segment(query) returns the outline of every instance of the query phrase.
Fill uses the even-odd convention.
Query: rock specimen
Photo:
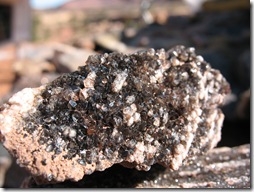
[[[67,180],[77,181],[97,170],[102,171],[114,164],[120,163],[127,167],[134,167],[139,170],[149,170],[152,164],[158,163],[173,170],[177,170],[186,158],[203,153],[214,147],[220,139],[220,132],[224,117],[218,106],[223,104],[223,97],[231,91],[229,85],[219,71],[211,68],[209,64],[204,61],[202,57],[195,54],[194,48],[186,48],[182,46],[177,46],[168,51],[151,49],[128,55],[117,53],[90,56],[84,66],[79,67],[78,71],[63,75],[50,83],[34,89],[27,88],[15,94],[7,103],[2,106],[0,113],[0,122],[1,140],[10,153],[17,158],[17,163],[31,172],[37,183],[52,183]]]

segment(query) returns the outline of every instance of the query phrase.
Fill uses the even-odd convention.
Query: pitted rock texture
[[[177,46],[168,51],[151,49],[128,55],[117,53],[90,56],[85,65],[80,67],[77,71],[63,75],[47,85],[32,89],[27,88],[17,93],[1,108],[0,119],[1,140],[10,153],[16,157],[19,165],[29,170],[38,183],[51,183],[72,180],[77,181],[97,170],[102,171],[114,164],[120,163],[127,167],[134,167],[139,170],[149,170],[152,164],[158,163],[176,171],[187,157],[204,153],[215,146],[220,139],[220,132],[224,117],[218,106],[222,105],[225,95],[231,91],[228,83],[218,70],[212,69],[208,63],[203,60],[202,56],[196,55],[194,48],[186,48],[182,46]]]
[[[55,184],[37,185],[32,177],[25,178],[21,186],[23,188],[135,188],[210,188],[251,188],[251,174],[250,145],[248,144],[243,145],[231,148],[225,147],[217,148],[210,150],[207,154],[200,156],[196,156],[192,159],[189,159],[188,163],[180,167],[178,171],[171,170],[157,164],[153,165],[149,171],[138,171],[135,169],[128,169],[119,165],[115,165],[108,169],[102,172],[96,172],[93,174],[85,177],[78,182],[65,181],[65,182]]]

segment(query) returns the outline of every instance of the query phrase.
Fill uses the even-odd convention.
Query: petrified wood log
[[[84,65],[75,72],[63,75],[47,85],[32,89],[27,88],[15,94],[7,103],[2,106],[0,113],[0,123],[1,139],[4,145],[12,155],[16,157],[19,165],[25,167],[34,177],[38,183],[49,183],[60,182],[68,179],[77,181],[97,170],[102,171],[118,163],[128,167],[134,167],[139,170],[149,170],[152,164],[158,163],[175,171],[179,168],[185,158],[204,153],[215,146],[220,139],[224,116],[218,106],[222,105],[225,95],[231,91],[229,85],[219,71],[211,68],[209,64],[204,61],[202,57],[195,54],[194,48],[186,48],[182,46],[177,46],[166,52],[162,49],[156,51],[152,49],[128,55],[117,53],[90,56]]]
[[[71,187],[80,188],[102,188],[109,187],[113,188],[117,187],[126,188],[134,187],[139,188],[250,188],[250,144],[244,145],[232,148],[225,147],[213,149],[203,156],[199,156],[187,162],[177,171],[173,171],[157,164],[152,166],[149,171],[138,171],[134,169],[128,169],[118,165],[116,165],[102,172],[96,172],[91,175],[85,177],[78,182],[65,181],[57,184],[37,185],[33,178],[29,177],[25,179],[21,187],[26,188],[67,188]]]

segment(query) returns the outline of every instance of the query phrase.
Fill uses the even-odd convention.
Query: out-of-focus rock
[[[62,183],[45,185],[37,185],[35,181],[32,177],[27,177],[23,182],[21,186],[23,188],[135,188],[210,188],[237,188],[239,189],[251,187],[250,153],[250,145],[243,145],[238,147],[230,148],[225,147],[212,149],[208,154],[196,158],[182,166],[176,173],[159,165],[154,165],[148,172],[140,171],[133,169],[129,169],[116,165],[102,172],[96,172],[83,178],[81,181],[77,182],[66,181]]]
[[[196,12],[200,11],[200,10],[202,7],[202,3],[207,0],[198,0],[192,1],[194,0],[184,0],[184,1],[188,6],[190,9],[192,14],[196,13]]]
[[[106,33],[102,34],[99,34],[95,36],[94,40],[96,44],[96,45],[100,47],[99,50],[102,50],[102,52],[121,52],[127,54],[133,53],[140,50],[145,49],[141,47],[143,46],[138,46],[134,47],[130,46],[127,46],[122,42],[114,35]],[[134,32],[135,33],[133,30],[132,32],[128,32],[130,33]]]
[[[15,73],[14,73],[12,64],[14,60],[10,61],[0,61],[0,83],[11,83],[14,79],[15,77]]]
[[[9,168],[6,172],[5,175],[5,180],[3,186],[5,188],[19,188],[22,183],[26,177],[30,176],[30,174],[23,168],[18,165],[17,164],[16,159],[12,158],[10,158],[12,162]]]
[[[109,51],[113,51],[124,52],[127,50],[127,46],[123,43],[118,40],[114,35],[110,34],[103,33],[105,34],[98,34],[95,38],[94,40],[96,44],[97,44],[103,48]]]
[[[26,58],[28,59],[22,59],[18,60],[13,63],[13,69],[15,73],[19,76],[33,77],[37,77],[37,78],[41,76],[43,72],[53,72],[55,71],[55,67],[50,63],[44,60],[34,60],[30,59]]]
[[[137,33],[137,29],[133,27],[129,27],[125,29],[124,28],[123,34],[125,38],[133,38]]]
[[[49,60],[55,65],[57,72],[61,73],[65,73],[75,71],[79,66],[84,65],[85,62],[89,55],[95,54],[96,53],[90,50],[78,49],[74,47],[62,44],[58,44],[54,45],[54,50],[53,57]]]
[[[15,78],[15,74],[13,70],[13,66],[12,65],[16,58],[16,51],[15,44],[1,44],[0,49],[0,101],[4,95],[5,96],[11,89],[12,87],[12,82],[13,82]]]
[[[53,56],[54,48],[54,43],[36,43],[24,42],[20,44],[19,45],[17,49],[17,58],[22,60],[25,59],[29,59],[35,61],[45,61]]]
[[[75,39],[72,44],[75,47],[82,49],[90,50],[94,50],[95,48],[95,44],[92,38],[93,37],[81,37],[76,39]]]
[[[237,80],[237,81],[241,86],[244,89],[248,89],[250,87],[251,79],[251,58],[250,49],[246,50],[245,49],[241,55],[240,53],[240,56],[236,65],[235,69],[235,73]]]
[[[168,11],[164,10],[157,12],[156,13],[154,16],[154,21],[159,24],[162,25],[166,24],[167,20],[168,20],[169,16],[170,13]]]
[[[10,166],[12,162],[11,158],[9,154],[6,150],[2,145],[1,143],[0,146],[0,187],[3,187],[5,181],[5,177],[6,173]]]
[[[202,5],[202,9],[205,11],[229,11],[234,10],[245,9],[250,7],[250,1],[248,0],[206,0]]]
[[[7,95],[11,92],[13,85],[13,84],[9,82],[7,83],[1,83],[0,90],[0,104],[4,103],[5,101],[5,99],[3,98],[7,97]]]
[[[236,117],[240,118],[241,119],[245,119],[250,120],[250,100],[251,92],[249,88],[248,90],[244,91],[240,96],[239,102],[237,104],[235,112],[236,113]]]
[[[0,156],[0,187],[3,187],[5,179],[5,176],[7,171],[11,164],[11,159],[12,158],[8,157],[3,156],[5,157]]]
[[[39,65],[44,67],[40,68],[41,69],[32,68],[31,71],[34,70],[39,72],[37,73],[43,72],[45,67],[47,71],[48,70],[54,69],[49,65],[48,61],[55,66],[55,70],[58,72],[70,72],[75,70],[78,66],[82,65],[82,60],[85,62],[89,55],[94,54],[94,52],[90,50],[80,49],[65,44],[57,43],[34,44],[31,44],[25,43],[20,45],[18,53],[20,59],[28,60],[32,61],[30,63],[31,66],[36,66],[38,62],[39,63],[41,63]]]
[[[142,29],[132,38],[126,38],[124,36],[124,41],[128,46],[137,47],[154,47],[158,48],[161,47],[165,47],[168,49],[173,46],[180,44],[187,46],[189,46],[190,45],[188,41],[183,37],[183,31],[177,31],[169,29],[172,27],[165,25],[167,26],[157,24],[153,24],[148,26],[147,26]],[[179,22],[178,21],[171,23],[174,25],[181,25],[179,23],[186,22],[181,20],[181,18],[179,18]],[[169,19],[170,23],[171,19]]]
[[[146,24],[150,24],[154,22],[154,18],[150,11],[149,10],[151,7],[154,0],[142,0],[140,6],[140,8],[141,16],[143,20]]]

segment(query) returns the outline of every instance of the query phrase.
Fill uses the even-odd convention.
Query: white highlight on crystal
[[[126,79],[128,76],[127,70],[126,70],[124,71],[123,71],[117,74],[112,84],[112,91],[118,93],[122,88],[126,80]]]
[[[154,110],[150,109],[147,114],[150,118],[153,114],[153,111]]]
[[[161,126],[160,125],[160,118],[159,117],[155,117],[154,120],[153,125],[157,127]]]
[[[84,87],[81,91],[81,92],[85,99],[87,99],[89,96],[88,91],[92,89],[94,89],[94,84],[96,77],[96,73],[93,71],[91,72],[87,75],[87,78],[83,81],[84,85]]]
[[[77,131],[76,130],[69,127],[68,127],[64,130],[63,134],[66,136],[70,136],[68,137],[72,138],[76,137]]]
[[[93,71],[91,72],[87,75],[87,78],[83,81],[84,83],[84,87],[87,88],[94,88],[94,82],[96,77],[96,73]]]
[[[135,101],[135,96],[133,95],[129,95],[131,96],[127,96],[126,99],[126,103],[131,104]]]
[[[143,142],[139,142],[136,144],[136,148],[133,155],[135,160],[138,164],[142,164],[144,161],[144,155],[145,147]]]
[[[140,113],[136,112],[137,110],[137,108],[135,104],[133,104],[124,108],[123,109],[123,116],[124,120],[127,124],[127,126],[131,126],[134,122],[137,122],[141,120],[141,118]]]
[[[155,70],[154,74],[155,72],[155,74],[150,76],[150,83],[154,84],[155,83],[163,83],[163,74],[168,68],[169,70],[170,64],[169,62],[164,62],[166,63],[161,64],[159,68],[160,69]]]

